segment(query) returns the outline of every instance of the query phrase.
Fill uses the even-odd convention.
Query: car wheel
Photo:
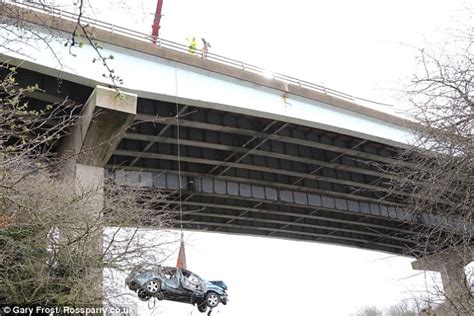
[[[207,306],[205,302],[203,302],[197,305],[198,311],[202,313],[206,312],[207,308]]]
[[[147,301],[150,298],[147,292],[143,289],[138,289],[137,294],[139,299],[143,301]]]
[[[149,293],[153,294],[157,293],[160,289],[160,281],[156,279],[155,280],[151,280],[146,283],[145,286],[145,287]]]
[[[220,300],[219,296],[217,293],[213,292],[209,292],[206,297],[206,303],[208,307],[213,308],[217,306],[219,304]]]

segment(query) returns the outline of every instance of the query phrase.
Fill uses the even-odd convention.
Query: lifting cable
[[[176,134],[177,140],[177,144],[178,166],[178,172],[179,200],[180,223],[181,236],[181,240],[183,237],[183,224],[182,219],[183,221],[182,202],[182,189],[181,166],[181,162],[180,139],[180,127],[179,116],[178,93],[178,87],[177,70],[177,66],[175,69],[175,92],[176,90],[175,98],[176,116],[177,136]]]
[[[178,186],[179,202],[178,207],[179,205],[180,223],[180,247],[178,255],[177,263],[177,267],[182,268],[186,268],[186,261],[184,244],[183,221],[182,198],[182,187],[181,164],[181,159],[180,136],[180,125],[178,97],[178,80],[177,65],[175,68],[175,96],[176,118],[176,123],[177,131],[176,136],[177,140],[178,170]]]

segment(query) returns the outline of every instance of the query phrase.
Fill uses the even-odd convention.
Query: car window
[[[165,268],[164,270],[163,268],[163,273],[165,277],[165,278],[170,279],[174,278],[176,274],[176,268]]]

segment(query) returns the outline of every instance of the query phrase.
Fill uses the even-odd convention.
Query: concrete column
[[[84,202],[83,214],[78,218],[83,218],[83,223],[88,223],[94,225],[97,230],[92,232],[88,238],[89,242],[87,247],[83,250],[88,252],[84,254],[86,258],[90,258],[91,262],[93,266],[97,265],[98,267],[84,272],[84,283],[91,286],[80,299],[88,304],[101,305],[103,300],[103,272],[101,266],[101,262],[94,262],[93,259],[99,259],[103,251],[103,231],[101,213],[104,206],[104,168],[76,163],[75,166],[75,190],[78,195],[83,196]]]
[[[86,197],[83,213],[85,222],[96,219],[100,222],[101,212],[104,206],[104,166],[108,161],[119,142],[121,137],[135,117],[137,104],[137,95],[126,93],[103,87],[97,86],[84,106],[80,118],[69,134],[61,143],[59,152],[67,162],[64,167],[65,174],[68,179],[73,181],[74,188],[77,193]],[[92,298],[94,303],[101,304],[103,299],[102,270],[94,271],[86,271],[85,276],[96,287],[90,297],[84,297],[84,301]],[[103,237],[101,228],[89,239],[92,241],[90,258],[99,258],[102,253]]]
[[[439,272],[441,276],[443,287],[443,294],[445,298],[445,305],[448,311],[448,315],[455,315],[466,316],[470,315],[474,307],[473,297],[466,279],[466,275],[464,269],[466,265],[470,263],[474,259],[473,252],[473,248],[466,250],[452,249],[436,254],[424,257],[416,261],[412,262],[412,268],[416,270],[421,270]]]
[[[81,164],[76,163],[76,192],[80,193],[83,192],[94,192],[91,196],[88,201],[88,206],[90,209],[91,214],[96,214],[97,210],[101,210],[104,205],[104,168]]]

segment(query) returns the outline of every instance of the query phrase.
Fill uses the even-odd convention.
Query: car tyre
[[[199,312],[203,313],[207,311],[207,307],[208,307],[206,304],[206,302],[203,302],[197,305],[197,307]]]
[[[218,294],[214,292],[210,292],[206,295],[206,299],[205,301],[207,306],[212,309],[212,308],[216,307],[219,303],[220,302],[220,298]]]
[[[152,294],[153,295],[157,293],[160,289],[161,288],[161,284],[160,280],[156,279],[152,280],[151,280],[145,283],[145,287],[148,293]]]
[[[150,299],[149,295],[146,290],[142,289],[138,289],[137,294],[139,299],[143,301],[146,301]]]

